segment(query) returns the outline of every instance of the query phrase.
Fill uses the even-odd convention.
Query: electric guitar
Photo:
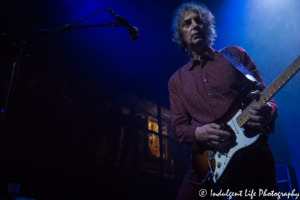
[[[214,121],[214,123],[220,124],[222,129],[224,129],[232,133],[233,141],[227,149],[222,149],[222,151],[214,151],[210,152],[204,151],[204,154],[197,153],[193,153],[193,167],[197,174],[200,180],[206,179],[205,182],[210,182],[209,185],[221,185],[226,182],[231,173],[231,169],[235,164],[235,159],[239,157],[243,152],[248,151],[254,148],[260,148],[265,144],[268,138],[267,134],[259,133],[255,136],[247,137],[245,130],[243,127],[250,118],[248,110],[254,105],[261,105],[265,104],[300,70],[300,55],[296,60],[283,71],[261,94],[260,98],[252,101],[247,107],[243,109],[242,105],[244,98],[249,92],[250,88],[242,90],[233,102],[225,114],[220,118]],[[208,154],[212,153],[212,156],[208,156]],[[210,171],[211,176],[208,175]]]

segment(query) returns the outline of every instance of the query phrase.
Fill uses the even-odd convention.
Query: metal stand
[[[67,31],[71,31],[77,29],[93,28],[98,27],[109,26],[107,27],[114,26],[120,26],[122,25],[118,22],[112,22],[114,23],[110,23],[95,25],[85,26],[73,27],[67,23],[66,27],[57,29],[46,29],[30,31],[26,31],[17,33],[6,33],[0,34],[0,37],[12,38],[16,41],[12,44],[14,44],[18,50],[19,53],[13,65],[13,68],[8,91],[5,104],[3,116],[1,121],[0,132],[0,140],[4,139],[3,138],[6,133],[6,125],[9,121],[10,110],[13,96],[14,88],[16,85],[16,80],[20,66],[21,57],[24,49],[25,44],[25,40],[45,35],[56,32]]]
[[[14,45],[18,53],[15,59],[13,66],[12,73],[6,98],[5,99],[5,103],[4,112],[1,120],[0,129],[0,142],[5,142],[0,145],[3,151],[3,162],[0,161],[3,166],[4,171],[3,172],[3,179],[1,184],[2,188],[1,195],[3,200],[4,196],[5,173],[6,159],[6,145],[2,145],[7,143],[6,139],[7,139],[9,129],[9,125],[11,124],[10,120],[11,116],[10,117],[11,111],[12,103],[14,95],[14,90],[16,86],[16,81],[18,77],[18,71],[19,73],[21,59],[25,45],[26,40],[45,35],[56,32],[67,31],[71,31],[77,29],[93,28],[97,27],[108,26],[106,27],[115,26],[119,26],[123,25],[122,22],[117,22],[95,25],[85,26],[73,27],[73,25],[77,24],[88,18],[93,16],[105,10],[112,12],[108,9],[103,9],[75,23],[71,24],[67,24],[65,27],[56,29],[46,29],[30,31],[26,31],[15,33],[4,33],[0,34],[0,38],[8,39],[12,39]],[[130,34],[135,37],[130,39],[138,39],[138,32]]]

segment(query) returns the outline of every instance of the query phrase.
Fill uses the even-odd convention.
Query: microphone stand
[[[4,33],[0,34],[0,38],[2,37],[7,38],[11,37],[14,41],[13,43],[18,50],[18,55],[15,62],[14,61],[13,68],[11,78],[9,84],[9,86],[5,103],[4,112],[1,120],[0,133],[0,140],[4,138],[5,132],[5,125],[8,119],[9,119],[10,111],[14,89],[16,85],[16,80],[20,66],[20,63],[25,44],[25,40],[26,40],[37,37],[46,35],[51,33],[65,31],[71,31],[76,29],[80,29],[91,28],[107,26],[107,27],[114,26],[120,26],[122,25],[118,22],[112,22],[114,23],[110,23],[95,25],[83,26],[73,27],[68,24],[64,28],[54,29],[44,29],[40,30],[28,31],[13,33]]]
[[[18,74],[20,67],[21,58],[25,47],[25,41],[33,38],[50,34],[56,32],[67,31],[71,31],[76,29],[80,29],[100,27],[106,26],[108,27],[113,26],[117,27],[122,25],[118,22],[111,23],[101,24],[95,25],[72,27],[72,25],[67,24],[65,27],[56,29],[45,29],[39,30],[27,31],[12,33],[4,33],[0,34],[0,39],[4,38],[5,39],[12,38],[14,47],[18,53],[13,64],[13,68],[5,100],[4,110],[0,126],[0,141],[3,145],[2,150],[3,155],[1,164],[2,164],[4,169],[3,174],[3,180],[0,184],[2,187],[2,200],[4,197],[4,188],[6,188],[4,185],[5,170],[6,154],[8,145],[7,132],[12,129],[13,125],[9,130],[9,125],[11,125],[10,119],[12,100],[13,102],[14,91],[17,81]]]

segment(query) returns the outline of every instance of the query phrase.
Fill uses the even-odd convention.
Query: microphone
[[[118,21],[119,23],[127,29],[129,30],[129,33],[131,37],[130,39],[133,41],[139,38],[139,30],[138,28],[133,26],[129,24],[127,20],[121,17],[112,11],[113,10],[107,9]]]

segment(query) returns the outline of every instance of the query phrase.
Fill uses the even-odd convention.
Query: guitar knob
[[[217,165],[218,168],[220,168],[222,164],[221,162],[218,162]]]
[[[219,173],[217,172],[214,174],[216,179],[219,177]]]
[[[216,152],[217,157],[220,158],[221,158],[221,153],[220,152]]]

